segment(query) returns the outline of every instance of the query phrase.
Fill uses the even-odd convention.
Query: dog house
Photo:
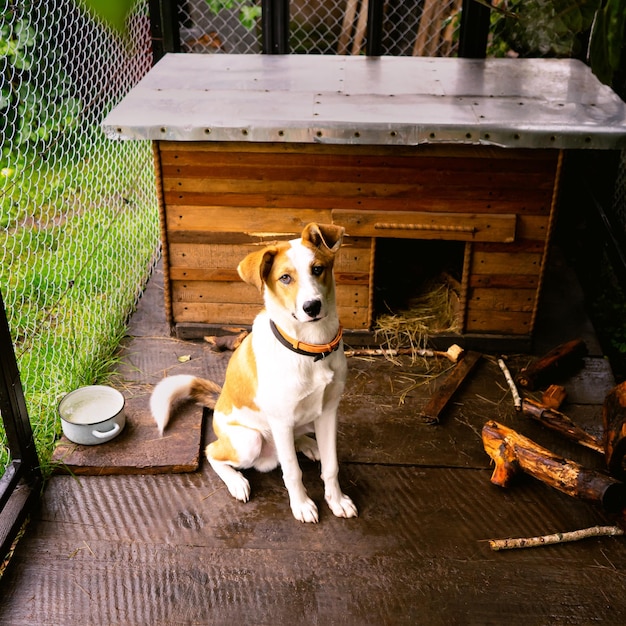
[[[235,269],[242,257],[262,243],[297,236],[309,221],[342,224],[348,233],[335,267],[340,317],[347,332],[367,334],[373,328],[380,292],[406,290],[412,282],[415,259],[425,268],[432,258],[452,263],[458,292],[457,331],[460,336],[528,341],[532,336],[555,216],[564,152],[586,148],[613,149],[626,147],[626,105],[580,61],[547,59],[469,59],[384,57],[224,55],[166,55],[104,120],[105,131],[114,138],[152,140],[161,217],[167,317],[179,337],[206,334],[211,328],[251,324],[261,302],[258,292],[240,280]]]

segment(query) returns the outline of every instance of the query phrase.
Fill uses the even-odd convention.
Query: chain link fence
[[[159,255],[159,233],[151,149],[147,142],[113,142],[101,133],[100,121],[151,67],[148,1],[138,0],[130,19],[128,36],[122,42],[90,19],[70,0],[5,0],[0,11],[0,280],[40,456],[46,462],[58,431],[56,404],[61,393],[102,378],[130,314]],[[188,53],[261,53],[261,0],[179,0],[181,50]],[[385,0],[383,13],[382,50],[385,55],[453,56],[457,55],[462,0]],[[364,54],[369,0],[291,0],[289,47],[294,54]],[[626,162],[623,158],[613,209],[626,229]],[[499,27],[492,19],[491,54],[507,54],[511,51],[495,35]],[[9,455],[0,436],[0,463],[6,465]]]
[[[0,283],[29,411],[41,461],[48,461],[58,430],[56,403],[63,393],[101,379],[124,330],[124,326],[159,255],[159,231],[151,148],[148,142],[114,142],[104,137],[99,124],[106,114],[151,67],[148,3],[139,2],[130,20],[128,37],[123,42],[93,21],[70,0],[21,0],[1,6],[0,44]],[[0,460],[4,467],[10,458],[2,430]]]
[[[138,2],[130,18],[128,35],[122,42],[67,0],[20,0],[2,5],[0,40],[0,283],[40,457],[46,463],[59,430],[55,407],[60,396],[73,388],[99,380],[105,375],[126,322],[159,255],[158,222],[150,146],[143,142],[111,142],[99,131],[102,118],[151,67],[148,2]],[[182,51],[192,53],[257,53],[261,51],[260,1],[182,0],[179,4]],[[297,0],[291,3],[290,45],[293,52],[326,54],[345,53],[358,54],[364,52],[367,0]],[[385,54],[454,54],[460,0],[445,2],[398,1],[386,3],[384,37]],[[11,459],[0,423],[0,462],[4,467]]]
[[[384,4],[382,47],[384,55],[455,56],[457,47],[462,0],[388,0]],[[228,2],[221,0],[183,0],[180,4],[181,48],[183,52],[204,53],[261,53],[260,0],[235,0]],[[290,30],[289,45],[291,53],[316,54],[361,54],[365,52],[368,0],[291,0],[290,5]]]

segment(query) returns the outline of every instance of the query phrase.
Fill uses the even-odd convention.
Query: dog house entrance
[[[376,260],[375,265],[373,325],[378,340],[392,348],[404,345],[423,346],[430,335],[462,332],[463,322],[463,272],[466,243],[455,241],[400,239],[382,238],[376,240]]]

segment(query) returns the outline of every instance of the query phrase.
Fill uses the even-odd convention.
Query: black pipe
[[[465,58],[486,58],[486,53],[488,40],[490,21],[490,9],[486,6],[473,0],[463,0],[459,39],[459,49],[458,56]]]
[[[153,58],[153,64],[155,64],[167,53],[176,53],[181,51],[179,20],[178,0],[149,0],[149,7],[151,38]]]
[[[29,472],[39,466],[32,430],[27,411],[16,359],[11,338],[3,300],[0,292],[0,411],[4,424],[8,445],[13,459],[20,461],[21,465]]]
[[[289,22],[290,18],[289,5],[289,0],[262,0],[262,14],[261,18],[262,28],[262,52],[265,54],[289,54]]]
[[[366,56],[380,56],[382,53],[383,19],[384,0],[370,0],[368,7],[368,16],[366,42]]]
[[[14,350],[2,297],[0,292],[0,411],[11,459],[0,478],[0,510],[3,520],[0,526],[0,554],[5,555],[22,527],[25,519],[37,500],[41,489],[42,478],[32,429],[28,415]]]

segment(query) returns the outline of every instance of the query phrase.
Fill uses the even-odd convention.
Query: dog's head
[[[278,243],[254,252],[245,257],[238,267],[239,274],[244,281],[255,286],[264,295],[265,305],[271,317],[277,321],[287,315],[300,322],[312,322],[322,320],[331,313],[335,314],[335,293],[333,271],[334,258],[341,245],[345,229],[339,226],[310,223],[305,227],[300,238],[287,242]]]

